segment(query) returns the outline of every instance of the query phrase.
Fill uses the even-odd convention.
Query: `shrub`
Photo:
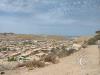
[[[88,45],[95,45],[97,40],[96,38],[92,38],[88,40]]]
[[[8,61],[10,62],[13,61],[17,61],[16,57],[8,57]]]
[[[2,47],[4,48],[0,48],[0,51],[7,51],[8,48],[6,47]]]
[[[25,65],[25,63],[20,63],[16,65],[15,68],[22,67],[26,66]]]
[[[60,58],[64,57],[68,55],[67,52],[68,51],[62,50],[62,52],[61,50],[57,56]]]
[[[46,56],[45,56],[43,60],[46,62],[50,62],[54,64],[58,63],[59,62],[57,58],[57,56],[52,53],[50,54]]]
[[[68,51],[66,48],[68,48],[66,46],[62,46],[62,47],[58,54],[58,57],[63,58],[61,57],[65,57],[71,54],[72,52],[73,54],[73,50]]]
[[[89,45],[95,45],[98,40],[100,40],[100,31],[96,31],[96,35],[92,38],[89,39],[88,42]]]
[[[45,63],[39,60],[35,60],[35,59],[32,61],[28,61],[17,65],[16,67],[24,67],[25,66],[30,70],[34,68],[38,68],[46,66],[45,65]]]
[[[97,34],[94,38],[97,40],[100,40],[100,34],[98,36]]]
[[[18,58],[20,59],[18,60],[26,61],[30,60],[25,57],[27,56],[22,56]]]
[[[72,54],[73,53],[77,51],[74,49],[72,49],[68,51],[68,55]]]

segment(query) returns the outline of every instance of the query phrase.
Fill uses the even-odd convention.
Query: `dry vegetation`
[[[53,54],[50,54],[42,58],[43,61],[45,62],[49,62],[55,64],[57,64],[59,61],[58,57],[52,53]]]
[[[27,69],[31,70],[35,68],[41,68],[46,66],[47,65],[49,64],[45,64],[46,62],[54,64],[56,64],[60,61],[59,60],[56,55],[52,54],[50,54],[48,55],[43,57],[39,60],[37,60],[33,59],[32,61],[28,61],[21,63],[20,63],[14,68],[24,67],[29,68]]]
[[[97,41],[100,40],[100,32],[98,31],[97,31],[95,36],[89,39],[88,42],[89,45],[93,45],[97,44]]]
[[[21,67],[26,67],[30,70],[34,69],[35,68],[40,68],[45,66],[45,63],[43,61],[37,60],[33,59],[35,60],[25,62],[23,63],[19,63],[16,67],[16,68]]]

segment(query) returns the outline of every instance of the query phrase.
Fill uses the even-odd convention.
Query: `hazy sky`
[[[48,34],[71,35],[82,35],[93,34],[95,31],[100,29],[100,0],[0,0],[0,32],[8,32],[23,33],[40,34]]]

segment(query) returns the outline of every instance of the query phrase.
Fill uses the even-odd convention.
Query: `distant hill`
[[[67,40],[73,38],[68,36],[52,35],[40,35],[26,34],[22,34],[8,33],[0,33],[0,39],[3,40]]]

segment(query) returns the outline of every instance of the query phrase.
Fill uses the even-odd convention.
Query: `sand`
[[[99,57],[98,53],[99,55],[98,51],[99,53],[97,46],[95,45],[91,45],[93,46],[89,46],[85,49],[80,50],[80,51],[73,54],[67,57],[65,57],[61,59],[60,58],[60,63],[56,64],[54,64],[47,66],[43,68],[32,70],[30,70],[30,71],[25,68],[22,68],[15,70],[6,71],[5,75],[100,75],[100,69],[99,71],[100,67],[99,69],[100,65],[98,63],[98,55]]]

